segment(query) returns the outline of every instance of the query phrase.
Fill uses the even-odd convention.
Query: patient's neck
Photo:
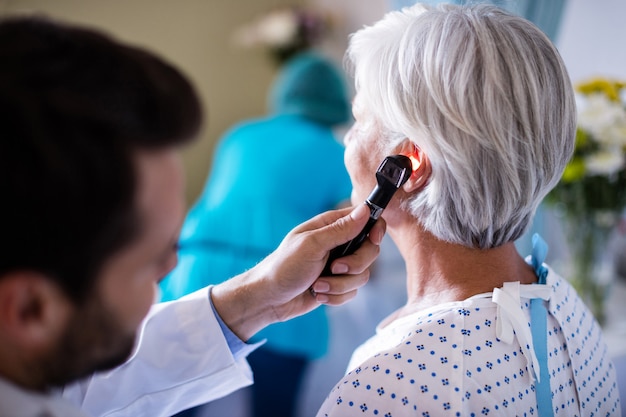
[[[474,295],[491,291],[507,282],[519,281],[523,284],[536,283],[536,277],[532,269],[518,253],[515,245],[511,242],[496,248],[481,250],[441,241],[419,227],[415,227],[408,231],[404,227],[402,233],[389,230],[406,262],[407,276],[407,304],[398,314],[404,315],[445,302],[464,300]]]

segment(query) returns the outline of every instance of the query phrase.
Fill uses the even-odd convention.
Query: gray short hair
[[[409,8],[388,13],[382,20],[353,34],[346,57],[353,70],[359,98],[388,132],[380,136],[381,148],[389,150],[407,137],[426,153],[432,164],[432,174],[428,185],[411,199],[406,207],[426,229],[442,240],[478,248],[496,247],[519,238],[527,229],[539,203],[556,184],[573,152],[576,124],[576,114],[573,88],[561,57],[547,36],[527,20],[486,4],[463,6],[444,4],[434,7],[418,4]]]

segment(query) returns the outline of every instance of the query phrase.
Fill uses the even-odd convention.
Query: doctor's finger
[[[370,274],[369,269],[357,274],[338,275],[327,277],[321,277],[313,284],[313,288],[317,293],[332,296],[339,296],[350,293],[364,286],[368,282]]]
[[[380,252],[380,246],[371,242],[369,239],[366,239],[360,248],[352,254],[334,260],[331,265],[331,270],[334,275],[345,274],[358,274],[368,269],[378,256]]]

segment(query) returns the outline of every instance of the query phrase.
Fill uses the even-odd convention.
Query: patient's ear
[[[54,341],[60,335],[71,310],[71,302],[54,282],[39,273],[31,271],[16,271],[0,276],[0,334],[12,344],[25,349],[45,347]]]
[[[432,168],[429,159],[424,151],[407,138],[402,143],[400,153],[409,156],[413,163],[413,171],[411,176],[403,186],[404,191],[410,193],[421,190],[428,182],[429,179],[432,172]]]

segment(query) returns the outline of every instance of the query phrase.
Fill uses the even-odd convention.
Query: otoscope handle
[[[394,155],[386,158],[380,165],[376,173],[377,184],[364,203],[370,208],[370,214],[368,222],[359,234],[352,240],[331,250],[329,254],[329,257],[323,270],[320,276],[327,276],[332,275],[330,268],[331,263],[336,259],[354,253],[361,245],[378,219],[398,188],[407,181],[411,174],[412,170],[412,163],[409,157],[402,155]]]
[[[323,270],[320,276],[326,276],[333,275],[331,271],[331,265],[334,260],[354,253],[362,244],[368,235],[370,231],[378,219],[382,211],[383,210],[373,205],[368,201],[364,202],[370,208],[370,218],[359,234],[353,239],[341,245],[336,247],[329,252],[329,257]]]

